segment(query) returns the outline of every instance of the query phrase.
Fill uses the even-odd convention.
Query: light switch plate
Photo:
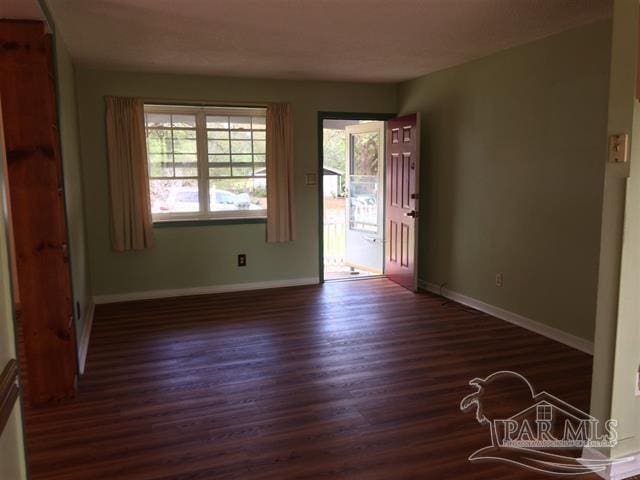
[[[635,385],[635,395],[636,397],[640,397],[640,372],[636,372]]]
[[[305,184],[308,185],[316,185],[317,181],[317,175],[313,173],[309,173],[305,175]]]
[[[614,134],[609,137],[609,146],[608,161],[611,163],[624,163],[628,161],[628,150],[629,138],[628,134],[624,133],[625,134]]]

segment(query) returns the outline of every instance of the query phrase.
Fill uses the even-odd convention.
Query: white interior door
[[[370,122],[346,127],[346,215],[345,262],[348,266],[378,274],[383,274],[384,262],[384,150],[385,133],[384,122]]]

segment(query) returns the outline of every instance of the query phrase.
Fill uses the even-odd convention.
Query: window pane
[[[195,115],[172,115],[173,125],[175,127],[188,127],[195,128],[196,124],[196,119]]]
[[[251,153],[251,141],[248,141],[239,140],[235,141],[231,141],[231,152],[234,153]]]
[[[159,213],[198,212],[199,206],[198,185],[197,180],[151,180],[150,184],[152,213]]]
[[[207,115],[207,128],[228,129],[229,127],[229,118],[225,116],[213,116]]]
[[[230,117],[230,128],[233,129],[243,129],[250,130],[251,128],[251,117]]]
[[[252,120],[253,129],[264,130],[266,127],[266,117],[253,117]]]
[[[158,114],[150,113],[146,114],[146,118],[147,126],[152,127],[171,127],[171,116],[168,114]]]
[[[218,164],[223,163],[221,164],[226,164],[230,163],[230,156],[228,155],[209,155],[209,162],[210,164],[214,163]],[[214,165],[217,166],[219,165]]]
[[[212,130],[214,131],[208,131],[208,138],[211,139],[224,139],[228,140],[229,138],[229,133],[230,132],[226,131]]]
[[[219,176],[223,177],[227,177],[231,176],[231,168],[228,166],[224,167],[213,167],[209,168],[209,175],[212,177]]]
[[[234,154],[232,157],[232,162],[235,163],[252,163],[253,158],[252,155],[240,155]]]
[[[251,138],[251,132],[249,131],[231,131],[231,139],[246,140],[250,140]]]
[[[266,170],[265,166],[266,134],[266,118],[262,116],[253,117],[241,109],[234,115],[224,115],[225,109],[185,107],[183,111],[177,110],[167,113],[145,113],[152,208],[153,213],[197,213],[201,211],[198,190],[200,184],[199,175],[205,175],[210,183],[210,207],[212,211],[260,211],[266,208]],[[207,155],[208,164],[206,170],[201,169],[199,155]],[[200,131],[202,120],[203,116],[207,128]],[[199,151],[205,146],[198,143],[207,141],[206,152]],[[206,132],[206,139],[198,137]]]
[[[197,140],[174,138],[174,153],[197,153]]]
[[[171,177],[173,176],[173,156],[169,154],[170,155],[156,154],[148,154],[149,164],[149,176],[154,177],[160,177],[164,176]]]
[[[253,168],[249,166],[250,167],[240,167],[233,165],[232,168],[233,175],[234,177],[243,176],[252,176],[253,174]]]
[[[173,134],[174,139],[194,139],[194,141],[197,137],[196,134],[196,130],[175,130],[174,129]]]
[[[149,129],[147,137],[147,146],[149,153],[172,153],[172,143],[171,130],[161,130]]]
[[[197,169],[197,156],[192,154],[176,154],[174,158],[175,164],[175,177],[197,177],[198,174]]]
[[[210,181],[210,211],[232,211],[261,210],[266,209],[266,179],[216,179]]]
[[[256,153],[265,153],[266,143],[265,141],[254,141],[253,144],[253,151]]]
[[[208,140],[208,150],[209,154],[229,153],[230,149],[229,140]]]

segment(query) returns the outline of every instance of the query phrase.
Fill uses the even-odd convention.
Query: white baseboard
[[[88,352],[89,344],[95,309],[95,305],[92,301],[87,307],[85,313],[83,330],[78,338],[78,360],[79,364],[78,366],[80,375],[84,374],[86,359]]]
[[[606,480],[621,480],[636,476],[640,474],[640,451],[637,454],[628,456],[609,466],[604,470],[600,472],[595,472],[597,475]],[[584,448],[582,454],[583,459],[603,461],[613,460],[597,450],[590,448]],[[617,460],[613,459],[614,462]]]
[[[296,286],[319,284],[319,279],[315,277],[302,278],[272,281],[206,286],[207,287],[196,287],[180,289],[171,289],[115,294],[100,295],[94,296],[94,303],[99,304],[116,303],[121,302],[152,299],[197,295],[267,289]]]
[[[593,343],[580,337],[568,333],[558,329],[520,315],[489,304],[445,288],[441,289],[439,285],[430,283],[423,280],[419,280],[419,288],[442,296],[516,325],[544,336],[564,344],[588,354],[593,355]]]

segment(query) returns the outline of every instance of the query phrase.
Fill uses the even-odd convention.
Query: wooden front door
[[[385,272],[389,279],[412,291],[417,291],[417,241],[419,149],[419,118],[417,113],[390,120],[387,124],[386,198],[385,202],[386,210],[385,229],[387,244],[385,256]]]

